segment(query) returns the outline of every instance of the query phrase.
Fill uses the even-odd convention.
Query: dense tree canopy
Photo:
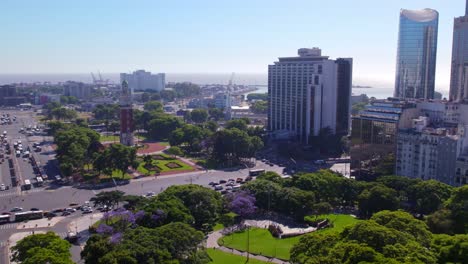
[[[12,261],[13,261],[25,264],[72,264],[70,251],[71,244],[52,232],[48,232],[44,234],[37,234],[28,236],[19,241],[16,245],[12,247]]]
[[[159,111],[159,112],[163,111],[163,104],[161,102],[157,101],[149,101],[144,104],[144,110],[150,112],[155,111]]]
[[[100,149],[99,134],[90,129],[81,127],[73,127],[67,130],[60,130],[55,133],[54,141],[57,146],[57,156],[63,175],[70,176],[74,171],[81,170],[86,162],[89,162],[90,158]]]
[[[348,227],[340,234],[329,234],[313,233],[302,238],[298,244],[294,246],[291,252],[291,260],[295,263],[422,263],[437,263],[437,254],[427,249],[428,244],[431,238],[431,234],[423,222],[415,219],[409,214],[402,212],[395,212],[383,211],[370,220],[359,222],[353,226]]]

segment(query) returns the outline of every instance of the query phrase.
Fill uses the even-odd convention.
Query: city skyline
[[[387,3],[364,0],[347,3],[335,0],[320,4],[304,1],[295,1],[286,3],[265,1],[230,3],[218,3],[214,1],[200,1],[196,3],[160,2],[146,1],[137,6],[125,1],[114,1],[112,6],[107,3],[95,3],[88,1],[70,4],[57,1],[28,2],[28,8],[23,7],[27,4],[8,1],[1,4],[3,10],[9,10],[0,20],[6,26],[2,35],[10,41],[0,43],[0,48],[6,51],[0,70],[2,74],[21,73],[83,73],[99,69],[103,72],[125,72],[131,69],[144,69],[154,72],[183,73],[223,73],[227,72],[266,73],[267,69],[265,65],[278,56],[287,56],[289,51],[302,47],[320,47],[328,54],[347,54],[355,59],[355,78],[393,82],[395,70],[399,12],[401,8],[410,9],[432,8],[440,12],[436,86],[441,90],[448,91],[450,76],[450,62],[452,41],[453,19],[465,11],[465,1],[410,1],[394,1]]]

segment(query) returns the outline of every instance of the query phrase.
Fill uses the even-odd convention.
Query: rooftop
[[[432,21],[438,18],[439,13],[435,10],[427,8],[425,9],[419,10],[415,10],[401,9],[400,15],[405,17],[411,20],[418,22],[427,22]]]

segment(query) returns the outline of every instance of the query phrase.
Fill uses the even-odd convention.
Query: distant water
[[[35,82],[42,83],[46,82],[55,83],[70,81],[77,81],[91,83],[92,79],[91,74],[0,74],[0,84],[23,83],[30,83]],[[231,77],[232,73],[217,73],[213,74],[193,73],[166,73],[166,82],[190,82],[202,85],[207,84],[228,84]],[[366,94],[370,97],[385,98],[393,96],[393,84],[390,83],[376,82],[369,80],[362,81],[355,78],[354,83],[363,86],[370,86],[373,88],[353,88],[353,94]],[[234,84],[245,85],[259,86],[259,90],[253,92],[258,93],[267,93],[267,74],[236,73],[234,76]],[[120,78],[118,73],[101,73],[103,80],[109,80],[114,83],[118,83]],[[442,91],[443,95],[447,97],[448,91]]]
[[[91,74],[0,74],[0,84],[23,83],[31,83],[35,82],[42,83],[44,82],[57,83],[69,81],[76,81],[89,83],[93,82]],[[192,73],[194,74],[186,73],[179,73],[175,74],[171,73],[166,73],[166,82],[190,82],[198,84],[228,84],[231,77],[232,73],[218,73],[214,74]],[[256,74],[243,73],[234,75],[234,83],[241,85],[267,85],[267,76],[264,74]],[[119,73],[102,73],[102,79],[116,83],[120,82],[120,78]],[[96,78],[100,77],[95,73]]]

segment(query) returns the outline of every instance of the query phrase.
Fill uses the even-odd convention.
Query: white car
[[[5,184],[0,184],[0,191],[2,191],[6,190],[6,188]]]

